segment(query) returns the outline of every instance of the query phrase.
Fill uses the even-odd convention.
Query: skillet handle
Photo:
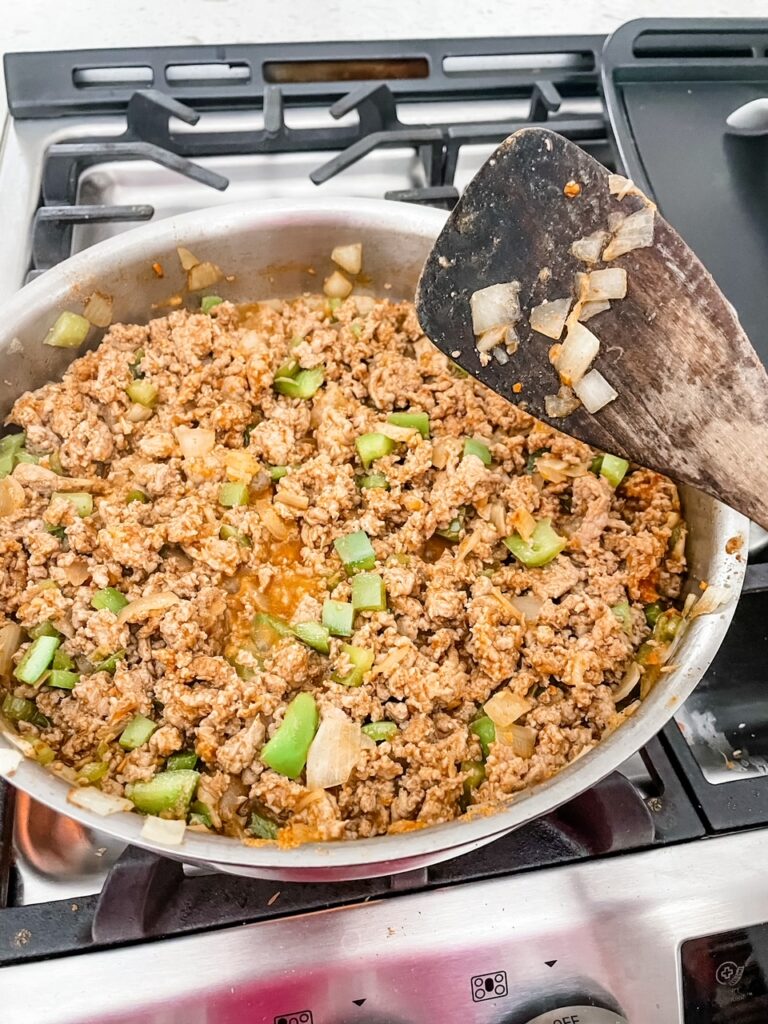
[[[746,572],[742,590],[742,594],[758,593],[768,591],[768,563],[761,564],[752,564],[748,565]]]

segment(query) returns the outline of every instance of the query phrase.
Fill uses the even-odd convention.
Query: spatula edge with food
[[[422,329],[446,355],[489,387],[567,434],[701,489],[768,528],[768,376],[731,306],[700,261],[642,193],[625,178],[612,174],[575,144],[548,129],[524,128],[504,141],[471,181],[435,243],[423,269],[417,291],[417,310]]]

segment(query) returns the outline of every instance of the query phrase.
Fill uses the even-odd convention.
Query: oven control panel
[[[768,923],[688,940],[681,945],[681,958],[685,1024],[741,1024],[754,1021],[768,1021]]]

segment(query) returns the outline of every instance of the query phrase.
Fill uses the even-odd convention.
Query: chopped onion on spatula
[[[569,328],[564,342],[557,357],[556,367],[564,384],[573,386],[580,381],[597,355],[600,347],[599,339],[588,329],[579,323],[574,323]]]
[[[472,294],[470,301],[473,331],[476,336],[502,324],[512,324],[516,322],[520,314],[518,295],[520,288],[519,282],[512,282],[495,284],[479,290]]]
[[[539,305],[532,308],[529,320],[532,330],[554,340],[558,340],[562,334],[571,304],[571,299],[567,297],[550,301],[546,300]]]
[[[574,384],[573,389],[589,413],[593,414],[618,397],[618,393],[597,369],[592,369],[581,380]]]
[[[623,219],[616,228],[613,237],[603,253],[603,261],[610,261],[635,249],[649,246],[653,243],[654,231],[654,210],[648,206]]]

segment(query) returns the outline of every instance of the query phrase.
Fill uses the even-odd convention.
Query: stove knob
[[[591,1006],[580,1006],[572,1005],[551,1010],[537,1016],[525,1024],[628,1024],[626,1018],[618,1013],[603,1008]]]

